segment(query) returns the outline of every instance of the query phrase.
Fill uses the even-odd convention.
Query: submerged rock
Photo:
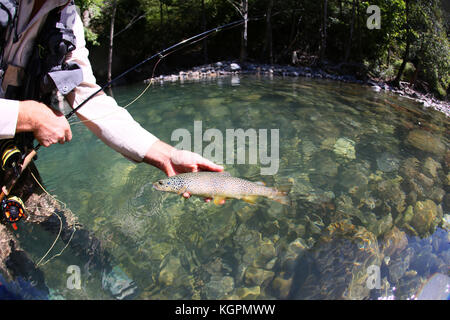
[[[414,250],[412,248],[408,248],[402,252],[397,255],[394,259],[391,259],[388,267],[389,275],[389,279],[392,284],[397,284],[401,278],[405,275],[410,266],[410,261],[414,254]]]
[[[317,152],[312,159],[316,170],[316,173],[320,175],[321,176],[330,177],[334,177],[337,175],[338,171],[338,164],[335,160],[332,153],[331,153],[327,151],[322,151],[324,152]]]
[[[334,185],[335,181],[334,177],[338,174],[338,163],[334,160],[335,157],[333,153],[329,151],[322,151],[314,154],[312,158],[312,163],[314,167],[310,169],[311,173],[309,174],[309,178],[312,184],[317,188],[323,188],[332,189]]]
[[[218,276],[212,276],[209,282],[205,286],[205,292],[207,299],[222,299],[234,290],[234,279],[229,276],[222,277]]]
[[[433,233],[436,227],[442,219],[442,210],[431,200],[428,199],[424,201],[419,201],[415,203],[414,208],[414,214],[410,222],[410,224],[416,231],[419,235],[424,236]]]
[[[341,171],[339,175],[339,184],[343,186],[347,190],[351,193],[356,193],[360,194],[364,192],[367,188],[368,182],[368,178],[365,172],[354,168],[349,168]]]
[[[423,172],[431,178],[436,179],[438,175],[438,170],[442,169],[442,165],[438,162],[433,159],[434,158],[428,157],[427,157],[423,165]]]
[[[443,200],[446,193],[443,189],[435,187],[435,188],[432,189],[430,196],[431,199],[437,203],[441,203]]]
[[[184,270],[181,265],[180,259],[174,256],[170,256],[166,258],[165,257],[165,261],[163,261],[161,270],[159,274],[159,282],[165,286],[169,286],[173,285],[176,279],[182,274],[184,274]]]
[[[303,173],[298,175],[291,178],[289,178],[289,181],[292,185],[290,192],[293,196],[306,195],[310,194],[314,189],[310,182],[309,176],[307,174]]]
[[[307,162],[311,160],[312,155],[317,151],[317,147],[309,140],[306,140],[306,139],[301,142],[301,150],[303,162]]]
[[[258,298],[259,295],[260,297],[261,291],[261,290],[259,286],[253,286],[255,287],[247,288],[239,288],[236,290],[236,294],[239,298],[240,299],[246,299],[253,300]]]
[[[379,249],[377,240],[375,235],[363,227],[356,227],[347,221],[344,220],[330,225],[327,230],[315,246],[303,260],[305,265],[300,271],[303,273],[308,270],[306,275],[297,275],[294,279],[304,279],[304,281],[296,283],[295,292],[290,293],[293,298],[298,299],[368,299],[370,292],[367,283],[369,275],[366,269],[372,265],[381,265],[382,256]]]
[[[272,271],[265,270],[260,268],[256,268],[251,266],[250,265],[245,272],[244,278],[244,282],[248,285],[251,285],[262,286],[268,283],[274,276],[274,272]]]
[[[414,157],[410,157],[403,161],[400,171],[402,175],[402,176],[406,177],[413,178],[419,173],[418,168],[420,163],[418,159]]]
[[[264,268],[267,263],[273,259],[276,255],[276,250],[273,241],[267,238],[262,239],[262,234],[254,230],[248,229],[245,225],[241,225],[236,233],[233,238],[237,245],[242,248],[242,252],[235,252],[235,257],[242,262],[243,266],[253,266],[259,268]]]
[[[236,211],[236,214],[240,222],[244,223],[252,217],[254,217],[253,216],[255,212],[254,208],[251,208],[250,206],[246,206],[241,208]]]
[[[303,256],[309,248],[305,241],[301,238],[297,238],[289,244],[284,254],[282,255],[280,265],[282,270],[289,274],[293,271],[299,258]]]
[[[402,178],[398,176],[396,178],[382,181],[376,184],[376,191],[379,197],[384,203],[386,205],[384,211],[389,210],[394,207],[397,213],[402,213],[405,209],[406,201],[406,195],[403,191],[400,186]]]
[[[285,278],[286,274],[282,272],[277,276],[275,277],[271,284],[271,289],[278,298],[282,299],[286,299],[289,295],[291,288],[293,280],[292,277]]]
[[[379,156],[376,160],[378,168],[379,169],[384,172],[390,172],[398,170],[399,166],[400,160],[390,153],[389,152],[385,152]]]
[[[446,146],[442,143],[440,138],[435,136],[429,132],[424,130],[417,129],[411,131],[408,135],[406,139],[406,143],[422,151],[430,152],[439,156],[443,156],[446,151]]]
[[[334,145],[333,150],[335,154],[346,159],[351,160],[356,159],[355,150],[355,142],[347,138],[339,138]]]
[[[408,244],[408,240],[405,232],[400,230],[395,226],[385,233],[383,239],[381,252],[386,256],[392,256],[404,250]]]
[[[372,232],[377,236],[383,235],[385,233],[392,228],[393,224],[393,222],[392,215],[389,213],[376,221],[376,223],[366,226],[367,229]]]

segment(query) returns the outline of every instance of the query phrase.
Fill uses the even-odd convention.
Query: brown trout
[[[232,176],[227,172],[208,172],[199,172],[185,173],[177,175],[164,179],[158,181],[153,184],[154,188],[160,191],[171,192],[179,194],[189,192],[190,194],[214,199],[215,205],[220,204],[224,199],[231,198],[241,199],[250,203],[255,203],[258,196],[262,196],[286,205],[290,205],[290,201],[286,194],[275,189],[264,186],[262,183],[256,183]]]

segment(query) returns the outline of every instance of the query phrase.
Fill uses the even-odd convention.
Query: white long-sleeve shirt
[[[94,134],[106,144],[126,157],[137,162],[141,162],[152,144],[158,140],[155,136],[140,126],[125,109],[118,106],[115,100],[102,92],[93,98],[76,113],[81,120],[92,120],[84,123]],[[49,12],[55,8],[67,3],[67,0],[47,0],[31,21],[29,19],[35,1],[29,1],[20,0],[17,30],[20,39],[14,44],[12,35],[6,43],[3,56],[4,62],[18,67],[25,68],[33,49],[34,43],[40,29],[43,25]],[[81,18],[77,14],[73,29],[76,39],[76,49],[68,54],[65,62],[75,62],[80,66],[83,73],[83,82],[70,93],[67,98],[73,109],[93,93],[100,89],[93,74],[88,55]],[[12,138],[15,134],[19,108],[19,101],[3,99],[4,93],[0,91],[0,139]]]

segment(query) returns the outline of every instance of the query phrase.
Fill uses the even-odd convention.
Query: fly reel
[[[8,198],[1,201],[0,209],[1,215],[1,220],[12,224],[13,230],[17,230],[16,222],[20,221],[22,218],[26,218],[25,207],[21,199],[17,197],[13,196]]]
[[[26,216],[25,211],[25,207],[22,201],[19,197],[13,196],[6,198],[9,192],[5,185],[2,190],[0,205],[0,221],[11,223],[15,231],[17,227],[16,223]],[[20,165],[22,162],[22,152],[18,149],[14,143],[14,140],[10,139],[11,140],[0,140],[0,166],[3,171],[13,170],[16,177],[20,177]]]
[[[22,160],[22,153],[15,145],[13,140],[4,140],[0,142],[1,169],[5,171],[9,169],[14,169],[15,173],[18,174],[18,167]]]

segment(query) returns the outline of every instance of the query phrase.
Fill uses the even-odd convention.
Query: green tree
[[[92,28],[91,23],[92,19],[98,19],[102,14],[103,0],[75,0],[75,4],[80,8],[80,12],[84,27],[86,41],[94,45],[98,45],[99,43],[97,40],[98,36],[97,32]]]

